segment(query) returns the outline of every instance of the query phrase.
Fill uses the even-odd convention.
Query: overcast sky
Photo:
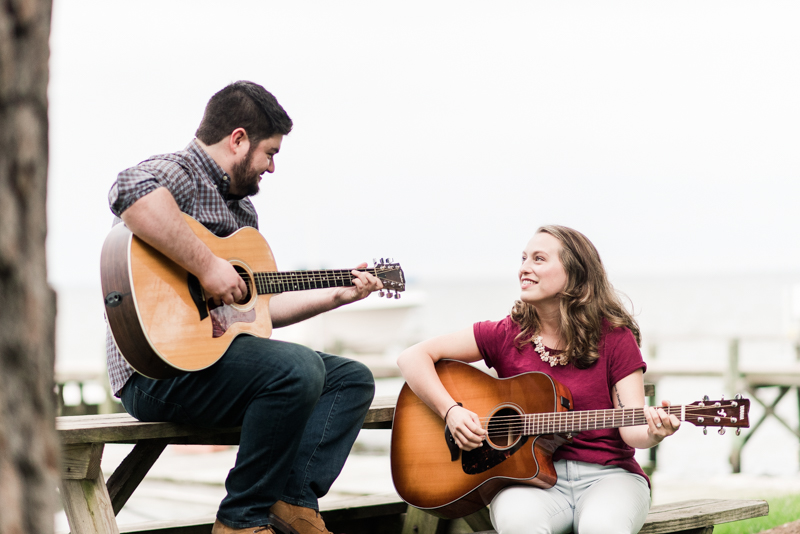
[[[261,227],[282,269],[348,266],[388,255],[401,262],[408,277],[474,277],[515,272],[522,248],[539,225],[553,223],[576,227],[594,241],[612,273],[800,271],[800,5],[796,2],[438,2],[113,1],[55,0],[51,38],[49,226],[49,276],[55,284],[98,284],[100,247],[112,221],[105,196],[117,173],[154,154],[182,149],[193,137],[208,98],[229,82],[245,78],[262,84],[278,98],[296,124],[276,160],[276,172],[262,181],[262,193],[253,199],[261,215]]]

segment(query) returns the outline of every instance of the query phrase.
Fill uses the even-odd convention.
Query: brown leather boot
[[[240,529],[234,529],[227,526],[222,523],[217,519],[216,519],[211,532],[213,534],[276,534],[276,532],[272,526],[251,527]]]
[[[324,522],[319,512],[310,508],[302,507],[289,504],[283,501],[277,501],[271,508],[272,513],[300,534],[332,534],[325,526]]]
[[[275,525],[256,527],[250,527],[242,529],[234,529],[225,525],[216,518],[210,534],[299,534],[275,515],[270,513],[270,519]]]

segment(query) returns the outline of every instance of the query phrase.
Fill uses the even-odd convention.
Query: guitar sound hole
[[[493,447],[499,449],[505,449],[514,445],[519,439],[522,433],[522,419],[519,413],[514,409],[507,406],[495,412],[491,417],[487,426],[488,436],[488,440]]]
[[[241,305],[247,304],[251,300],[252,296],[252,292],[253,282],[251,277],[247,271],[242,267],[238,265],[234,265],[235,270],[238,272],[245,282],[247,286],[247,294],[240,300],[235,303]]]

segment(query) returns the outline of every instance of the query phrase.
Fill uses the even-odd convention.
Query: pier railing
[[[657,387],[660,380],[666,377],[721,377],[726,395],[731,396],[741,392],[764,408],[764,413],[747,431],[736,437],[731,452],[730,461],[734,473],[741,473],[741,459],[742,449],[768,418],[773,418],[787,429],[800,440],[800,427],[796,428],[776,411],[776,407],[786,395],[794,388],[797,399],[798,419],[800,419],[800,343],[795,344],[795,362],[781,364],[761,363],[757,365],[741,365],[741,338],[730,338],[727,344],[727,360],[724,364],[712,365],[700,363],[671,363],[659,358],[656,345],[650,345],[648,352],[648,369],[645,377],[646,381],[654,383]],[[770,401],[764,399],[762,390],[766,388],[778,388],[777,395]],[[655,467],[656,453],[655,447],[651,453],[651,464]]]

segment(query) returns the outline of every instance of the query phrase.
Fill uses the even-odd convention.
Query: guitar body
[[[566,388],[543,373],[527,373],[506,379],[497,379],[468,364],[444,359],[436,364],[436,371],[443,385],[454,399],[468,409],[489,420],[490,439],[481,447],[472,451],[458,451],[455,460],[445,438],[445,425],[442,419],[418,398],[406,384],[399,395],[394,418],[391,445],[391,469],[396,490],[405,501],[416,507],[446,518],[462,517],[485,507],[500,489],[511,484],[524,484],[544,488],[552,487],[557,479],[551,455],[566,439],[554,434],[534,436],[512,435],[499,436],[492,432],[492,417],[509,418],[516,414],[547,413],[567,410],[572,404],[571,394]]]
[[[225,238],[216,237],[192,217],[184,216],[194,233],[218,256],[227,259],[242,273],[250,289],[246,302],[230,306],[210,307],[203,297],[201,288],[193,276],[130,232],[124,224],[115,225],[105,242],[101,257],[101,279],[107,317],[115,342],[126,360],[140,373],[151,378],[161,379],[207,368],[219,359],[238,335],[247,334],[268,338],[273,330],[269,312],[269,294],[258,295],[253,288],[253,272],[275,271],[276,265],[271,250],[262,235],[255,228],[246,227]]]

